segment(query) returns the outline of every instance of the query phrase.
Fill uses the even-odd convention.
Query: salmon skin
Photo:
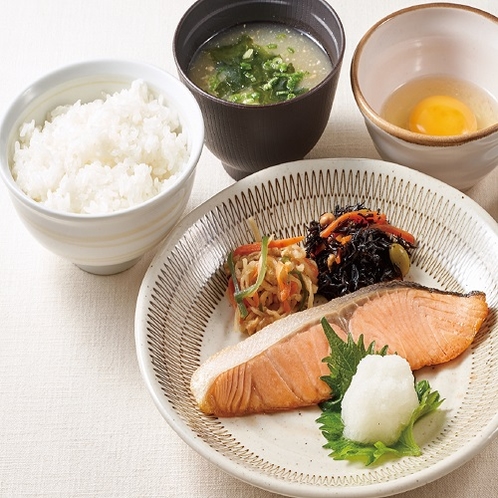
[[[324,316],[338,335],[345,339],[350,333],[356,342],[363,334],[365,346],[374,341],[377,350],[388,344],[388,353],[396,353],[405,358],[413,370],[450,361],[460,355],[469,347],[489,312],[485,294],[478,291],[462,294],[432,289],[411,282],[394,281],[369,286],[316,307],[290,315],[271,324],[237,344],[226,348],[207,359],[194,373],[191,380],[191,390],[199,407],[204,413],[224,417],[288,410],[313,405],[330,398],[330,389],[320,377],[329,374],[328,366],[322,360],[330,354],[330,347],[320,322]]]

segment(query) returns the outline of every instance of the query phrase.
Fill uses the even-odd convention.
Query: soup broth
[[[450,102],[443,111],[426,114],[426,123],[429,129],[438,129],[441,133],[425,133],[430,134],[449,135],[458,133],[444,132],[445,122],[443,114],[452,111],[463,119],[462,114],[468,122],[471,118],[475,122],[471,131],[483,129],[498,122],[498,104],[492,96],[481,88],[470,82],[444,76],[426,77],[415,79],[399,87],[386,101],[381,111],[381,116],[392,124],[408,130],[415,131],[415,122],[426,109],[419,109],[427,102],[433,102],[427,105],[440,105],[443,109],[446,102]]]
[[[287,100],[303,93],[322,82],[332,69],[331,60],[323,48],[306,33],[279,23],[247,23],[227,30],[213,37],[200,48],[192,60],[188,71],[190,79],[203,90],[225,100],[246,104],[268,104]]]

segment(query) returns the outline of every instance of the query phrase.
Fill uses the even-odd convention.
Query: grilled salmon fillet
[[[328,367],[322,360],[330,354],[330,348],[320,322],[324,316],[337,334],[345,339],[349,332],[356,341],[362,334],[366,345],[375,342],[377,350],[388,344],[390,353],[396,353],[405,358],[413,370],[426,366],[441,364],[454,359],[469,347],[488,313],[485,293],[476,291],[463,294],[442,291],[407,282],[396,281],[369,286],[316,307],[286,317],[275,322],[237,344],[226,348],[206,360],[194,373],[191,380],[191,390],[199,407],[204,413],[224,417],[280,411],[313,405],[330,398],[330,389],[319,377],[329,374]]]

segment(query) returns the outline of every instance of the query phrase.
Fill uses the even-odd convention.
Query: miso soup
[[[195,84],[205,91],[221,99],[238,103],[252,105],[270,104],[288,100],[304,93],[320,83],[332,71],[332,63],[325,50],[312,38],[306,33],[283,24],[262,22],[245,24],[231,28],[216,35],[205,43],[196,53],[188,69],[189,77]]]

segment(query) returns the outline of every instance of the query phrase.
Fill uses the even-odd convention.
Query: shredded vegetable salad
[[[226,267],[229,277],[227,295],[235,311],[235,327],[250,336],[269,324],[294,312],[312,307],[317,289],[318,270],[315,262],[307,258],[305,249],[298,244],[304,240],[304,236],[285,239],[275,239],[265,236],[259,241],[237,247],[229,254]]]
[[[316,261],[319,272],[318,281],[318,294],[330,299],[349,293],[371,284],[398,279],[403,279],[409,271],[411,251],[415,246],[415,239],[412,234],[389,223],[385,214],[366,208],[361,204],[344,208],[336,207],[334,213],[326,213],[321,216],[319,221],[312,221],[308,227],[305,245],[307,256]]]

